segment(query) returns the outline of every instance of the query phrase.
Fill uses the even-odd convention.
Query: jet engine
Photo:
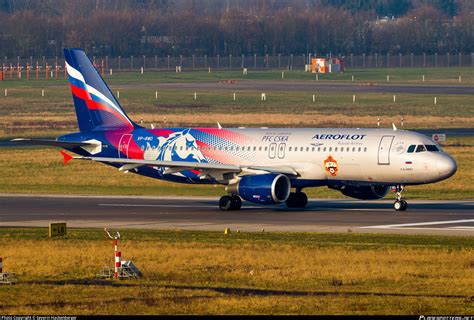
[[[387,194],[389,190],[389,186],[379,185],[381,186],[358,186],[360,187],[352,186],[344,186],[336,189],[341,190],[341,193],[347,196],[358,199],[363,200],[374,200],[383,198]]]
[[[291,183],[288,177],[282,174],[276,174],[271,173],[267,174],[243,175],[237,183],[237,184],[227,187],[229,192],[238,194],[242,198],[250,202],[262,204],[275,204],[283,202],[287,200],[290,194],[291,187]]]

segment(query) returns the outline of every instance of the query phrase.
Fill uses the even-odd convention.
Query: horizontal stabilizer
[[[41,139],[30,139],[18,138],[20,139],[15,139],[11,140],[11,142],[23,144],[28,145],[36,145],[53,146],[63,148],[85,147],[86,146],[93,146],[97,145],[95,143],[85,142],[62,141],[53,140]]]
[[[61,150],[60,152],[63,157],[63,164],[66,166],[70,160],[74,159],[73,158],[72,156]]]

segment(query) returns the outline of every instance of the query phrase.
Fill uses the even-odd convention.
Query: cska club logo
[[[338,171],[338,164],[336,160],[330,155],[329,156],[325,161],[324,159],[324,166],[326,171],[332,175],[330,176],[336,176]]]

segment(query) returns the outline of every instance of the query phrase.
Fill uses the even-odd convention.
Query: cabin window
[[[267,151],[268,151],[268,146],[266,146],[264,150]]]
[[[319,146],[317,150],[319,153],[321,150],[321,148]]]
[[[329,152],[332,152],[332,147],[329,147]]]
[[[418,145],[416,149],[416,151],[417,153],[426,151],[426,149],[424,145]]]
[[[324,147],[323,150],[323,152],[326,152],[326,147]]]
[[[255,145],[253,148],[253,151],[256,151],[257,149],[257,147]]]
[[[260,145],[259,150],[260,151],[262,151],[262,147]]]
[[[306,147],[306,152],[309,152],[309,147]]]
[[[335,147],[335,152],[339,151],[338,150],[338,147]]]
[[[292,151],[292,147],[290,145],[289,150],[290,151]]]
[[[361,152],[361,147],[359,147],[358,150],[358,152]]]
[[[312,147],[312,152],[316,151],[315,150],[315,147]]]
[[[367,147],[365,147],[364,150],[364,152],[367,152]]]

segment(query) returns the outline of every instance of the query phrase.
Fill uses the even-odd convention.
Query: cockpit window
[[[432,152],[438,152],[440,151],[438,147],[435,145],[425,145],[425,146],[427,150],[427,151]]]
[[[410,145],[408,148],[407,152],[409,153],[413,153],[416,147],[416,145]]]
[[[416,151],[417,153],[426,151],[426,149],[424,145],[418,145],[416,149]]]

